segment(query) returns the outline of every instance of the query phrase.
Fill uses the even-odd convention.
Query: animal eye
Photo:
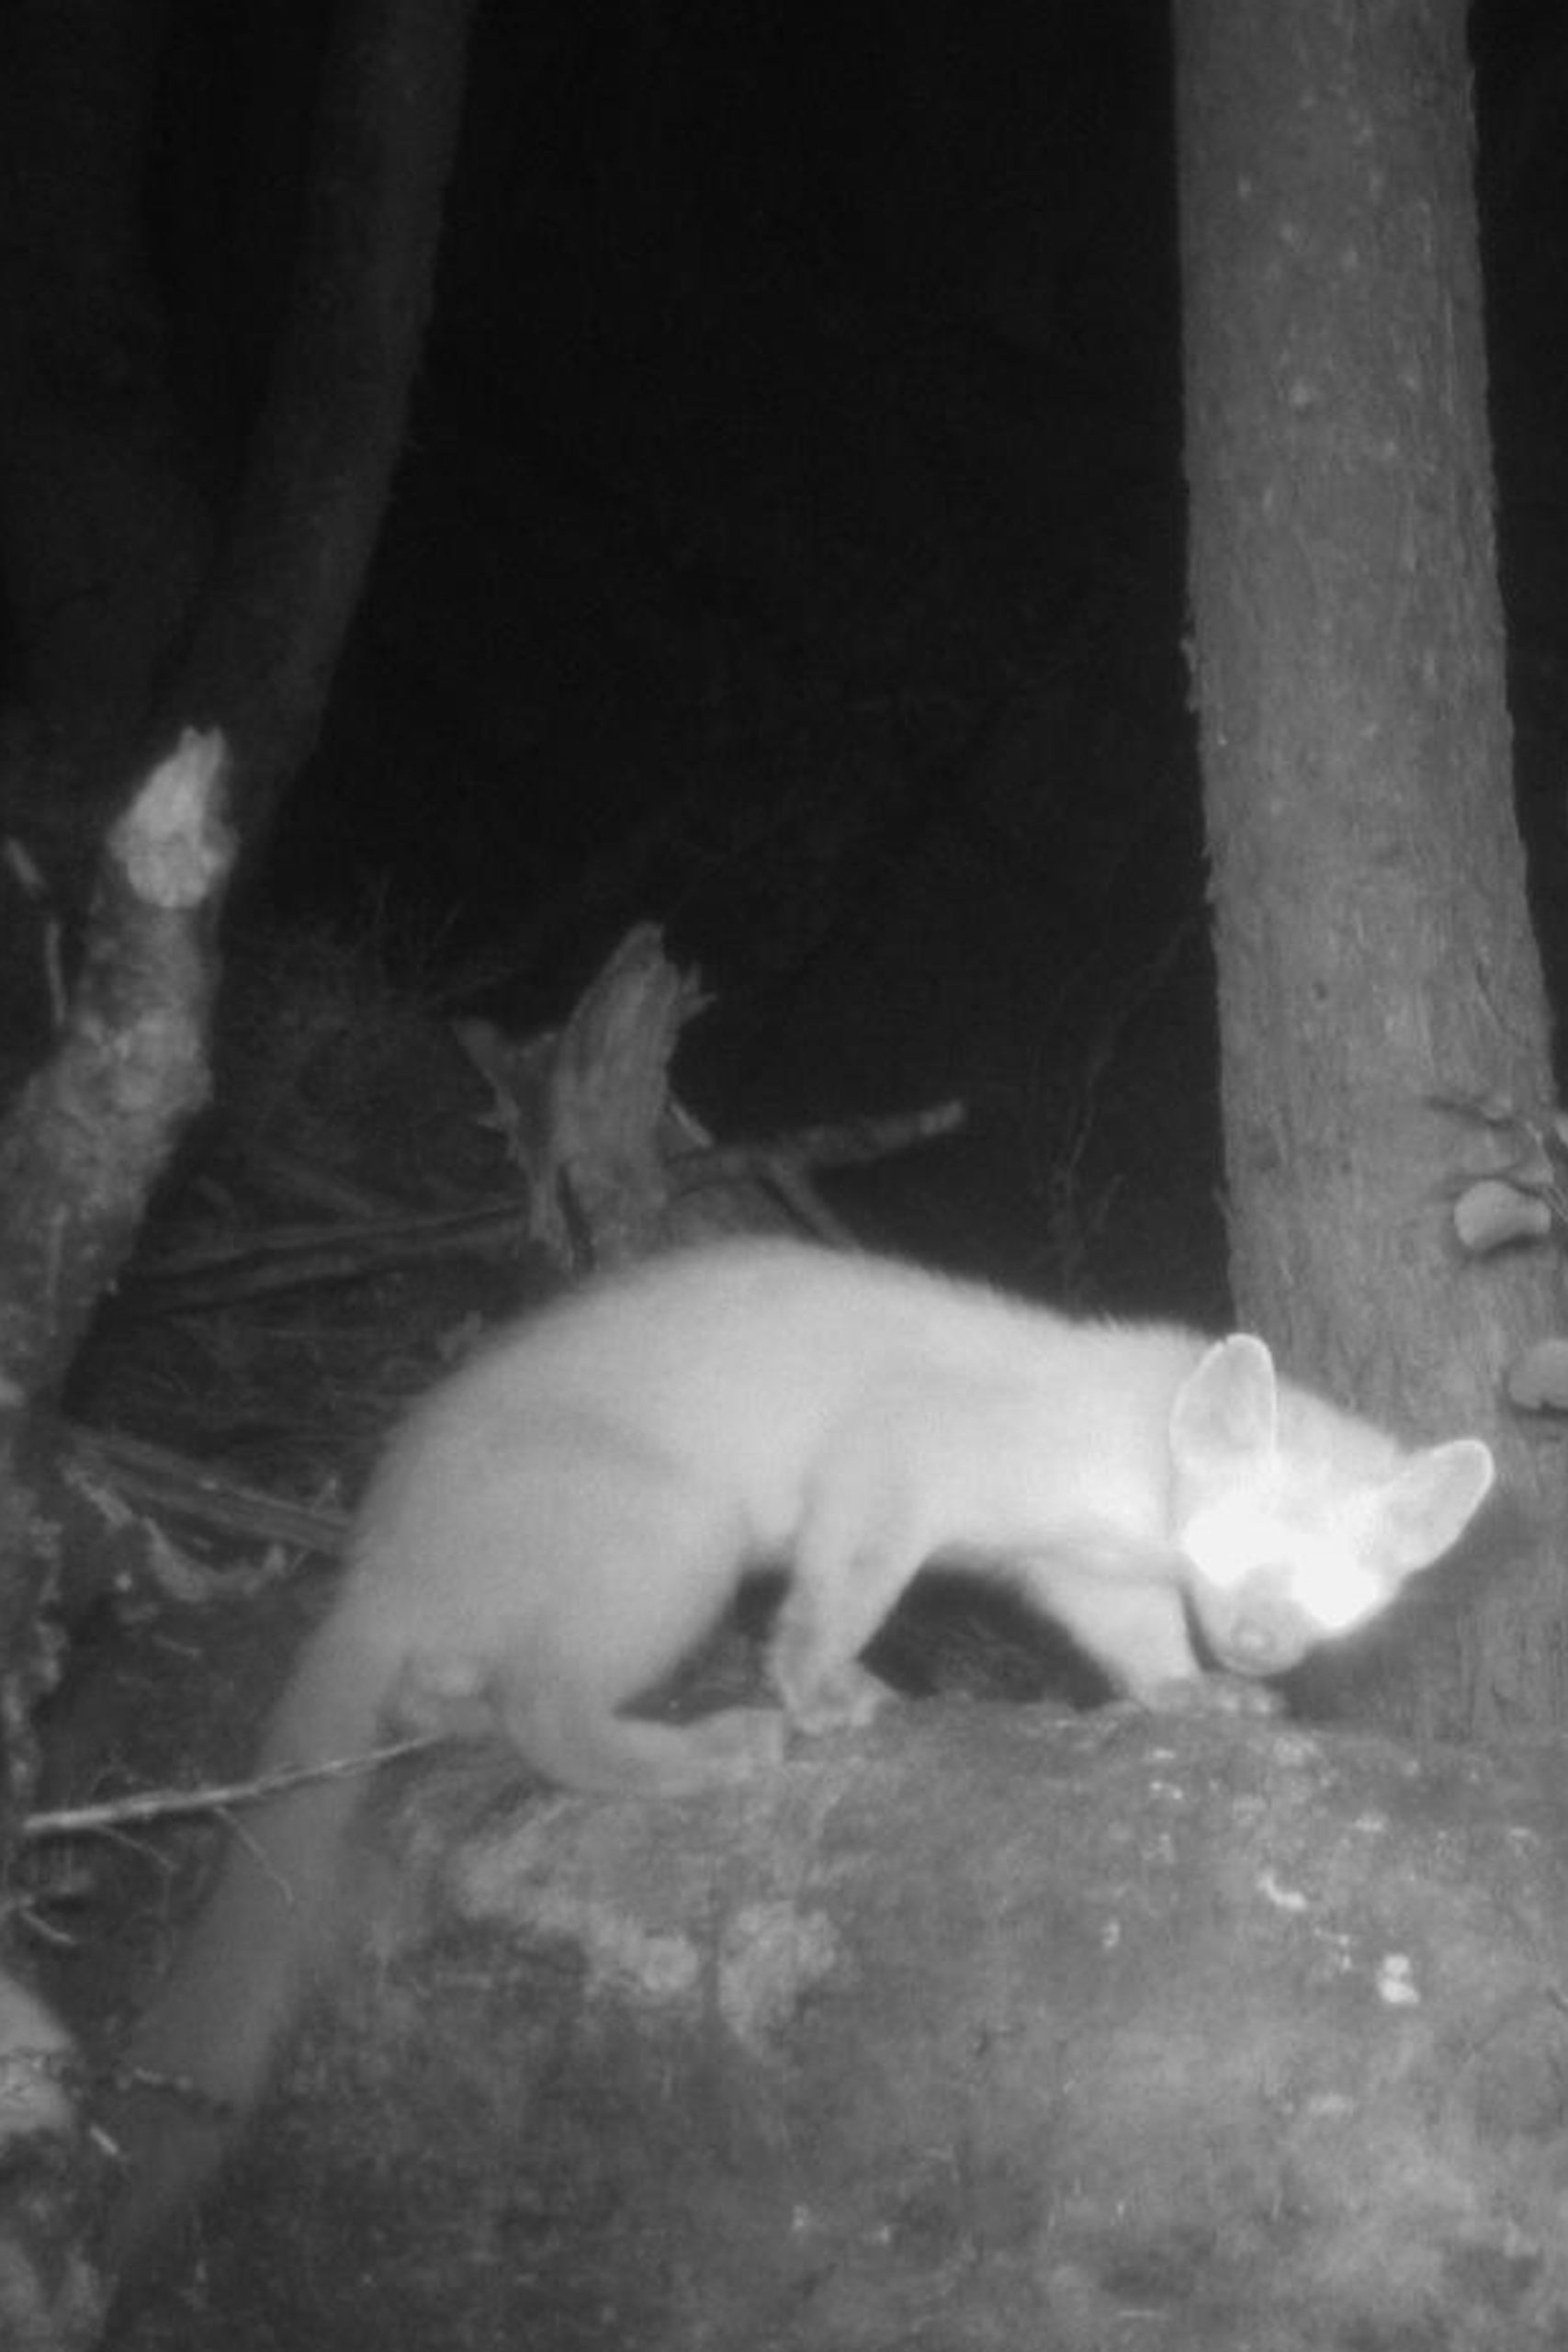
[[[1266,1514],[1232,1501],[1210,1506],[1195,1513],[1183,1532],[1183,1548],[1190,1561],[1207,1581],[1220,1589],[1235,1589],[1244,1583],[1278,1547],[1278,1530]]]

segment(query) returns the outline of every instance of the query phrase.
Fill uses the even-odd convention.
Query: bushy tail
[[[103,2259],[111,2277],[137,2265],[166,2222],[217,2170],[246,2110],[263,2090],[276,2044],[299,2002],[308,1971],[330,1949],[342,1885],[343,1837],[364,1792],[363,1775],[344,1774],[289,1789],[237,1815],[215,1886],[162,1985],[133,2029],[118,2070],[125,2086],[110,2104],[109,2123],[125,2165],[124,2187],[110,2213]],[[361,1611],[335,1611],[311,1642],[269,1725],[256,1771],[330,1762],[372,1746],[389,1668]]]

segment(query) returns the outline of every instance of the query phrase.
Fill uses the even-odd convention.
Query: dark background
[[[1182,646],[1184,532],[1170,51],[1164,0],[855,0],[830,9],[765,0],[488,0],[477,16],[466,119],[411,439],[320,746],[240,904],[241,917],[369,929],[397,970],[517,1028],[558,1017],[629,922],[651,915],[716,994],[682,1061],[682,1088],[722,1132],[964,1096],[968,1136],[841,1187],[840,1204],[911,1248],[1010,1273],[1079,1302],[1215,1312],[1224,1259],[1199,789]],[[1553,986],[1565,859],[1558,746],[1568,712],[1568,26],[1558,0],[1492,0],[1472,17],[1495,423],[1520,797]],[[323,8],[273,0],[266,8],[189,8],[169,87],[161,244],[172,304],[231,418],[257,398],[298,223]]]

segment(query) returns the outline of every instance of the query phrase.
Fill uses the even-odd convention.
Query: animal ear
[[[1279,1401],[1273,1362],[1268,1346],[1256,1336],[1236,1333],[1211,1347],[1179,1389],[1171,1409],[1169,1433],[1172,1459],[1178,1470],[1205,1483],[1259,1467],[1275,1450]]]
[[[1496,1469],[1489,1446],[1478,1439],[1461,1439],[1426,1449],[1411,1456],[1394,1476],[1376,1491],[1373,1507],[1375,1536],[1380,1555],[1388,1567],[1404,1576],[1432,1565],[1456,1542],[1492,1487]]]

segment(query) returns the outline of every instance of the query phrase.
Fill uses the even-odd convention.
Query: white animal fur
[[[807,1733],[864,1719],[880,1690],[855,1659],[920,1565],[938,1555],[1009,1579],[1145,1706],[1191,1702],[1210,1693],[1188,1637],[1190,1606],[1219,1665],[1247,1675],[1280,1671],[1323,1636],[1370,1615],[1459,1534],[1492,1483],[1492,1456],[1475,1439],[1408,1453],[1379,1430],[1276,1379],[1260,1340],[1210,1341],[1180,1328],[1074,1321],[1034,1305],[897,1264],[761,1238],[699,1247],[594,1285],[507,1330],[424,1400],[394,1437],[359,1510],[343,1592],[307,1649],[265,1735],[257,1769],[323,1762],[370,1747],[394,1706],[463,1732],[496,1728],[550,1779],[581,1790],[680,1793],[773,1764],[788,1721]],[[310,1959],[328,1939],[355,1782],[342,1778],[281,1793],[247,1815],[208,1906],[130,2043],[130,2064],[195,2084],[206,2099],[241,2109],[258,2091]],[[622,1710],[674,1668],[720,1614],[747,1566],[772,1560],[791,1572],[770,1661],[784,1709],[728,1710],[683,1727],[629,1718]],[[113,2233],[116,2256],[136,2249],[218,2160],[224,2136],[210,2112],[171,2098],[131,2129],[133,2172]]]

